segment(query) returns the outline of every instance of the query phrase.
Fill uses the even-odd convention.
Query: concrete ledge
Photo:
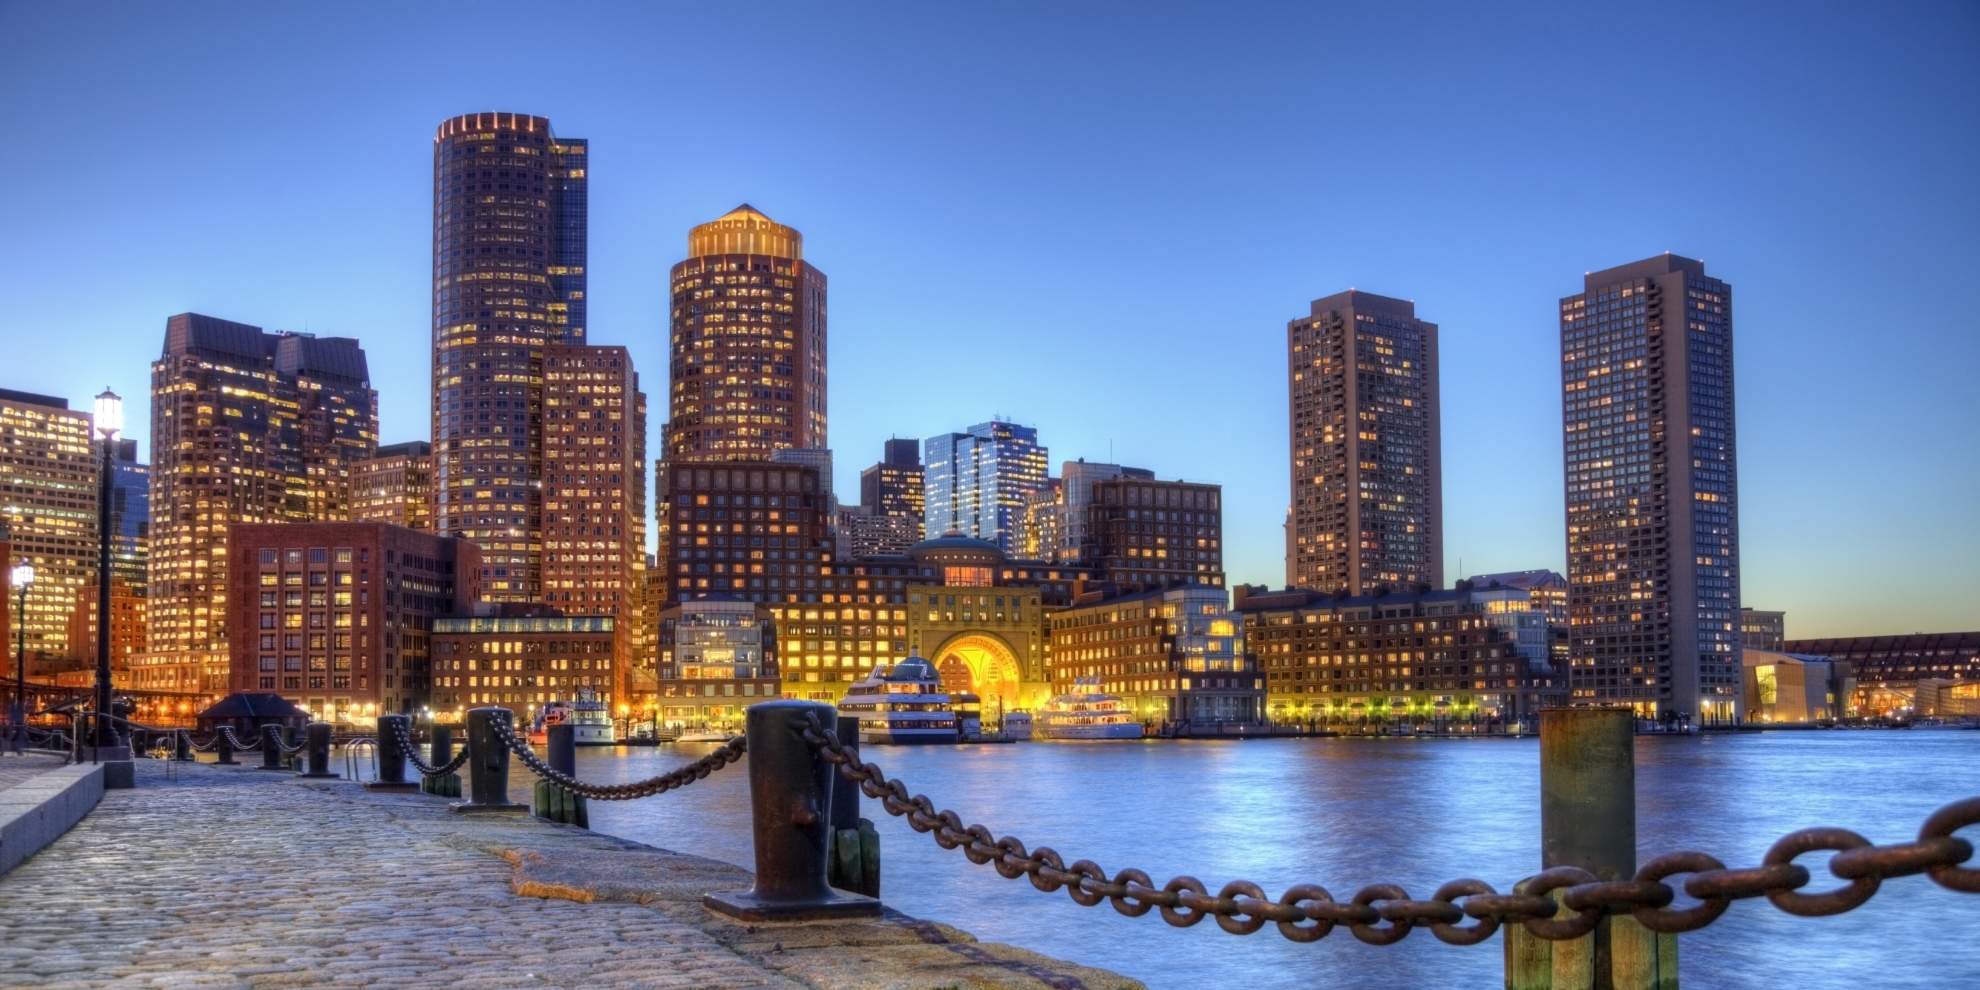
[[[66,766],[49,771],[0,792],[0,875],[4,875],[20,863],[65,833],[93,809],[102,798],[105,786],[105,764]]]

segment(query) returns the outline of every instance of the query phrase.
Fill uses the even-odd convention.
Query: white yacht
[[[539,710],[528,735],[528,740],[534,745],[547,745],[549,725],[568,723],[574,725],[574,744],[580,746],[606,746],[616,744],[615,729],[607,705],[598,699],[595,691],[584,688],[579,690],[574,701],[552,701]]]
[[[943,690],[939,675],[927,661],[914,654],[894,665],[877,667],[865,679],[853,685],[838,705],[839,712],[858,717],[860,744],[956,744],[959,740],[959,729],[949,696]]]
[[[1127,705],[1117,697],[1100,693],[1097,678],[1077,679],[1072,693],[1055,696],[1046,703],[1034,718],[1036,738],[1050,740],[1139,739],[1144,736],[1144,728]]]

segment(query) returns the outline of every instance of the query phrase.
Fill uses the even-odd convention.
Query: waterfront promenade
[[[452,814],[444,798],[371,792],[345,781],[302,781],[284,772],[143,760],[138,763],[138,789],[110,792],[80,825],[0,880],[0,984],[10,987],[393,987],[820,988],[1129,990],[1142,984],[1105,971],[1074,966],[1010,946],[979,942],[955,928],[893,914],[875,923],[745,927],[711,915],[698,902],[705,891],[749,886],[750,876],[738,867],[522,816]]]

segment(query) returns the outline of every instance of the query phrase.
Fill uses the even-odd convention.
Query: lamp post
[[[108,718],[112,713],[111,648],[111,534],[114,479],[113,444],[122,424],[122,406],[120,397],[107,387],[104,392],[94,398],[94,425],[102,440],[103,452],[99,478],[98,517],[99,540],[98,555],[97,651],[95,705],[99,721],[98,746],[117,746],[117,732]]]
[[[34,571],[31,565],[22,562],[11,569],[10,578],[17,591],[17,601],[15,619],[17,638],[16,661],[16,689],[10,714],[10,723],[14,729],[14,748],[18,752],[24,749],[27,742],[25,730],[25,601],[29,585],[34,579]]]

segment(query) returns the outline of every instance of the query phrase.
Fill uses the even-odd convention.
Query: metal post
[[[25,729],[26,715],[25,691],[25,603],[29,582],[20,581],[15,616],[17,638],[15,694],[10,719],[14,732],[14,749],[17,754],[24,750],[27,742]],[[14,570],[17,581],[22,571],[20,566]]]
[[[111,572],[111,512],[114,483],[111,432],[105,432],[99,484],[98,515],[99,543],[98,551],[97,646],[95,695],[97,711],[107,714],[112,712],[111,651],[111,632],[110,625],[112,589]],[[101,727],[98,746],[111,747],[118,745],[113,724],[106,720]]]
[[[283,766],[282,735],[280,726],[270,723],[264,723],[261,727],[262,743],[261,741],[262,765],[257,769],[278,771],[287,769]]]
[[[174,741],[174,761],[189,762],[194,760],[189,732],[182,728],[174,731],[173,735]],[[99,720],[108,723],[108,719]],[[113,730],[105,730],[105,732],[115,732]]]
[[[837,726],[836,711],[827,703],[775,699],[745,709],[756,874],[753,888],[747,891],[724,891],[705,894],[703,904],[711,911],[745,922],[800,921],[879,916],[882,904],[875,898],[833,890],[827,879],[834,766],[801,735],[809,713],[822,725]]]
[[[401,739],[410,740],[410,717],[405,715],[383,715],[378,718],[376,738],[378,769],[377,779],[364,784],[365,789],[380,791],[412,791],[418,789],[418,785],[406,780],[406,756],[401,745]]]
[[[496,736],[493,723],[497,718],[508,724],[512,715],[507,709],[490,706],[467,711],[467,720],[471,800],[451,805],[456,812],[527,812],[528,806],[510,802],[508,797],[509,751]]]
[[[216,730],[215,740],[216,764],[221,765],[235,765],[234,752],[231,735],[227,732]]]
[[[342,776],[329,769],[333,730],[328,722],[317,722],[307,725],[305,753],[308,767],[297,775],[312,778],[336,778]]]

